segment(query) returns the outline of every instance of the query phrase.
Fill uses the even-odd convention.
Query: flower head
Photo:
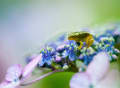
[[[54,59],[54,53],[55,53],[53,49],[54,48],[51,48],[47,47],[47,48],[42,50],[41,52],[42,56],[42,61],[38,64],[41,66],[45,65],[43,64],[51,65],[51,64]]]
[[[113,27],[108,30],[102,33],[97,35],[98,34],[91,35],[94,41],[95,42],[91,43],[89,47],[85,46],[88,44],[88,46],[90,42],[87,42],[90,40],[83,36],[81,36],[79,35],[79,38],[78,37],[78,33],[79,34],[83,34],[81,33],[83,32],[78,32],[72,33],[73,35],[73,40],[69,40],[69,34],[67,37],[67,33],[64,33],[57,37],[56,37],[53,39],[54,41],[47,42],[45,45],[44,49],[42,49],[40,53],[42,56],[42,60],[43,61],[39,62],[38,67],[46,67],[51,69],[52,68],[56,68],[54,67],[60,66],[59,70],[60,69],[63,69],[65,64],[67,64],[68,68],[67,66],[68,69],[73,66],[77,67],[76,66],[76,61],[79,60],[87,66],[92,62],[94,56],[101,52],[107,52],[109,55],[110,56],[109,61],[113,61],[117,59],[117,57],[120,52],[120,51],[116,49],[115,44],[119,44],[120,36],[118,32],[117,32],[119,27]],[[79,46],[82,46],[80,49]],[[80,38],[82,39],[79,40],[79,39]],[[114,34],[112,33],[115,32]],[[116,29],[117,31],[115,31]],[[87,34],[89,34],[88,32]],[[78,40],[75,40],[76,39]],[[85,40],[87,41],[84,41]],[[80,43],[81,42],[83,43]]]
[[[6,75],[5,78],[4,82],[0,84],[0,88],[14,88],[20,84],[20,78],[22,74],[22,69],[21,65],[16,64],[18,65],[11,66],[8,70]]]
[[[73,60],[77,59],[77,46],[75,42],[76,41],[68,41],[68,45],[66,45],[65,50],[62,55],[63,55],[64,59],[66,57],[68,57],[70,61],[75,61]]]
[[[39,55],[36,57],[31,61],[23,68],[22,69],[21,65],[17,64],[12,66],[9,68],[8,69],[6,74],[5,79],[0,85],[0,88],[16,88],[17,86],[21,86],[20,85],[26,78],[26,76],[27,78],[30,73],[31,75],[31,73],[37,65],[38,63],[41,59],[41,55]]]
[[[96,85],[95,84],[99,82],[101,79],[102,81],[102,79],[105,75],[109,69],[109,55],[105,52],[101,52],[96,55],[94,57],[90,64],[88,66],[85,72],[79,72],[74,75],[73,76],[70,82],[70,88],[94,88],[92,87]]]

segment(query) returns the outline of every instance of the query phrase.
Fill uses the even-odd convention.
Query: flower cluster
[[[19,86],[22,86],[31,84],[55,72],[64,71],[71,71],[80,72],[73,76],[70,82],[70,87],[73,88],[90,88],[94,86],[92,85],[97,83],[95,82],[97,82],[102,79],[102,78],[108,70],[110,62],[117,60],[117,58],[120,52],[117,48],[120,48],[117,46],[120,46],[120,32],[118,31],[118,27],[116,30],[116,28],[112,30],[108,30],[104,33],[98,36],[99,35],[93,35],[94,41],[94,42],[90,47],[86,47],[89,42],[84,41],[80,41],[83,43],[81,48],[79,47],[80,45],[80,43],[73,40],[68,40],[67,37],[67,33],[62,34],[62,36],[58,37],[53,43],[53,41],[46,44],[45,43],[45,48],[42,49],[38,55],[33,55],[29,57],[27,57],[26,62],[28,63],[23,69],[20,64],[19,66],[18,64],[13,66],[8,69],[5,79],[0,85],[0,88],[15,88]],[[35,68],[35,67],[42,68],[49,68],[53,71],[44,75],[37,79],[27,83],[23,83],[27,77],[28,79],[28,75],[30,75]],[[96,66],[97,64],[97,68]]]
[[[78,49],[79,43],[73,40],[67,40],[67,33],[62,35],[63,36],[58,37],[54,42],[46,44],[47,48],[42,49],[40,52],[42,55],[42,63],[41,61],[38,65],[38,67],[45,67],[55,69],[64,69],[64,70],[68,69],[72,67],[77,68],[76,63],[76,61],[81,61],[85,66],[89,66],[87,65],[92,61],[94,56],[98,53],[103,51],[108,53],[110,57],[110,61],[115,61],[117,58],[117,56],[120,52],[119,50],[114,47],[115,45],[118,41],[116,43],[116,39],[117,37],[115,36],[120,36],[120,34],[119,33],[115,33],[116,30],[112,30],[108,31],[108,29],[104,34],[97,36],[98,35],[93,35],[94,39],[94,43],[89,47],[86,47],[86,42],[83,42],[83,45],[81,49]],[[30,61],[31,56],[30,58],[28,58],[29,60],[27,61]]]

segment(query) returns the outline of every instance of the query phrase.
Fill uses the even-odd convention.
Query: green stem
[[[19,84],[21,85],[19,86],[27,86],[32,84],[48,76],[54,73],[58,72],[62,72],[62,70],[56,70],[51,72],[50,72],[43,75],[36,79],[29,82]]]

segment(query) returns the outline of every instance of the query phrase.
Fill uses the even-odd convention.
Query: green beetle
[[[73,40],[80,43],[80,46],[77,48],[81,49],[83,45],[83,42],[85,42],[87,46],[87,48],[91,46],[93,44],[94,40],[93,36],[91,36],[93,35],[87,32],[70,32],[72,33],[68,34],[68,40]]]

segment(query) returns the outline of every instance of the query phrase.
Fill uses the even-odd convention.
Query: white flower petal
[[[6,81],[0,84],[0,88],[17,88],[15,87],[19,86],[20,82],[19,80],[17,81],[13,82],[15,81],[11,82],[6,82]]]
[[[91,85],[91,80],[88,74],[84,72],[80,73],[76,73],[72,78],[70,82],[70,88],[89,88]]]
[[[22,68],[21,65],[17,64],[15,65],[14,65],[9,68],[5,77],[6,81],[13,81],[19,78],[22,72]]]
[[[25,78],[26,77],[32,72],[39,62],[41,62],[42,58],[41,60],[42,56],[41,54],[35,58],[30,62],[27,64],[23,70],[22,77]]]
[[[105,52],[102,52],[98,53],[95,57],[94,55],[93,61],[89,64],[86,72],[89,74],[93,81],[93,84],[95,81],[95,83],[102,79],[105,75],[109,69],[109,63],[110,65],[109,58],[110,58],[108,54]]]

